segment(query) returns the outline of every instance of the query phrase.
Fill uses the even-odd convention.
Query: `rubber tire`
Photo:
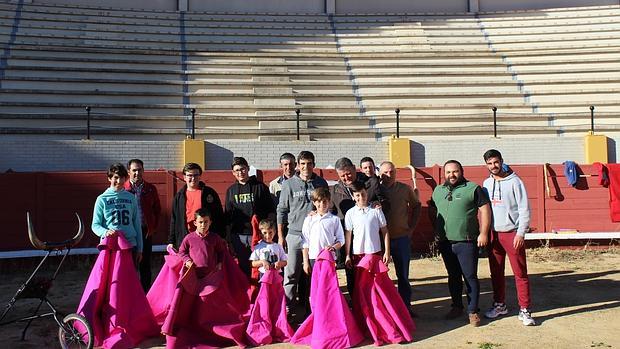
[[[62,321],[65,326],[73,323],[78,322],[86,329],[88,337],[88,343],[81,342],[83,343],[77,347],[79,348],[92,349],[94,344],[94,337],[92,327],[84,317],[75,313],[71,313],[64,317]],[[71,346],[67,341],[65,328],[59,327],[58,337],[60,342],[61,348],[68,349],[75,348],[75,346]]]

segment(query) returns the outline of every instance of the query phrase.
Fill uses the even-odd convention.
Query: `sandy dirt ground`
[[[540,248],[528,250],[528,260],[533,303],[533,314],[538,326],[525,327],[517,319],[516,294],[512,277],[507,278],[507,302],[511,311],[508,315],[493,321],[484,319],[480,328],[474,328],[468,325],[466,317],[449,321],[442,319],[450,306],[445,269],[440,258],[421,258],[410,261],[417,329],[412,343],[385,347],[447,348],[620,348],[620,249],[571,251]],[[93,260],[82,257],[72,257],[59,275],[49,296],[52,302],[63,312],[75,311]],[[57,327],[51,318],[35,320],[29,328],[25,341],[19,341],[23,324],[11,324],[0,327],[1,348],[58,348]],[[0,306],[4,307],[33,268],[32,261],[0,261]],[[487,259],[481,259],[479,265],[479,275],[481,282],[481,310],[486,310],[492,302],[492,293]],[[9,314],[9,318],[26,315],[37,304],[33,301],[19,300]],[[162,348],[165,342],[163,338],[154,338],[141,344],[140,348]],[[289,348],[293,346],[278,343],[267,348]],[[153,271],[158,272],[161,261],[159,257]],[[370,342],[366,342],[364,347],[371,348]],[[507,275],[512,273],[507,265]]]

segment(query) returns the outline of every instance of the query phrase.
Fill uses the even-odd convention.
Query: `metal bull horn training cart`
[[[28,232],[30,241],[35,248],[46,252],[43,258],[25,282],[19,288],[16,293],[6,306],[0,317],[0,326],[18,322],[27,322],[22,332],[21,340],[25,339],[26,332],[33,320],[45,317],[53,317],[59,327],[58,336],[62,348],[93,348],[93,329],[84,317],[75,313],[69,314],[63,317],[47,297],[49,291],[62,265],[72,249],[83,238],[84,228],[82,221],[77,213],[78,231],[73,238],[60,242],[44,242],[38,239],[31,220],[29,211],[27,217]],[[18,299],[40,299],[32,315],[2,322]],[[63,256],[52,276],[47,278],[35,279],[36,275],[50,255]],[[38,314],[43,302],[49,306],[50,312]]]

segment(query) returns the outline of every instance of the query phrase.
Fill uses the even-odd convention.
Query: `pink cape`
[[[284,294],[283,279],[277,270],[269,268],[260,280],[261,285],[256,300],[251,309],[251,314],[246,333],[252,345],[254,346],[270,344],[276,342],[287,342],[293,334],[293,330],[289,324],[287,319],[286,308],[286,302]]]
[[[387,269],[380,256],[373,254],[365,254],[356,267],[355,282],[355,288],[353,294],[353,311],[359,325],[364,327],[370,334],[376,346],[390,343],[410,342],[413,338],[412,334],[415,329],[415,325],[409,314],[408,310],[387,273]]]
[[[291,339],[291,343],[296,344],[308,345],[312,348],[348,348],[356,345],[364,340],[364,336],[339,289],[334,260],[331,251],[323,250],[319,255],[312,271],[310,300],[312,313],[302,324]]]
[[[167,248],[168,254],[164,256],[164,264],[161,269],[151,288],[147,294],[147,299],[157,322],[158,326],[162,326],[165,320],[169,310],[171,301],[176,290],[179,279],[179,276],[183,267],[183,259],[177,255],[173,248],[169,247]]]
[[[120,231],[113,236],[104,238],[98,246],[100,253],[93,267],[80,302],[77,312],[85,317],[91,323],[94,333],[94,345],[106,348],[129,348],[134,347],[146,338],[158,335],[159,330],[140,283],[132,258],[132,246],[124,237]]]
[[[198,278],[194,268],[187,269],[183,268],[183,263],[174,251],[169,251],[170,255],[166,257],[166,262],[150,290],[148,299],[158,320],[163,322],[161,330],[166,336],[166,348],[205,348],[229,346],[234,345],[245,346],[245,330],[247,315],[249,308],[249,300],[247,292],[249,285],[246,277],[229,254],[225,253],[221,271],[215,271],[202,278]]]

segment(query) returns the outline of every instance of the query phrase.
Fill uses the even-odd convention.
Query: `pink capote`
[[[353,294],[353,312],[358,322],[371,337],[376,346],[391,343],[409,342],[413,339],[412,334],[415,329],[415,325],[409,314],[408,310],[398,293],[396,288],[387,274],[388,269],[383,262],[381,256],[374,254],[365,254],[356,267],[355,280],[355,288]]]
[[[286,304],[283,285],[283,279],[278,270],[272,269],[268,269],[264,274],[260,281],[261,285],[255,303],[252,305],[250,317],[246,333],[250,342],[253,346],[264,345],[279,342],[288,342],[293,334],[293,330],[287,321]]]
[[[168,254],[164,256],[164,264],[161,269],[146,297],[154,315],[158,326],[162,326],[165,320],[169,310],[171,301],[177,288],[180,274],[183,267],[183,260],[172,247],[168,246],[167,250]]]
[[[291,339],[291,343],[311,346],[311,348],[332,348],[337,349],[355,346],[364,340],[364,336],[339,289],[334,260],[331,251],[323,250],[318,256],[312,271],[310,300],[312,313],[301,325]]]
[[[158,335],[159,330],[140,283],[137,272],[132,259],[132,245],[126,240],[121,231],[114,235],[104,238],[98,246],[100,253],[93,267],[80,302],[77,312],[85,317],[90,323],[94,332],[94,345],[106,348],[129,348],[134,347],[146,338]]]
[[[159,321],[163,320],[161,330],[166,336],[166,348],[206,348],[236,345],[244,347],[246,343],[245,332],[247,317],[249,311],[248,282],[246,277],[229,254],[225,252],[221,270],[216,270],[202,278],[198,278],[194,267],[187,269],[183,267],[183,261],[170,249],[165,264],[150,290],[148,298]]]

